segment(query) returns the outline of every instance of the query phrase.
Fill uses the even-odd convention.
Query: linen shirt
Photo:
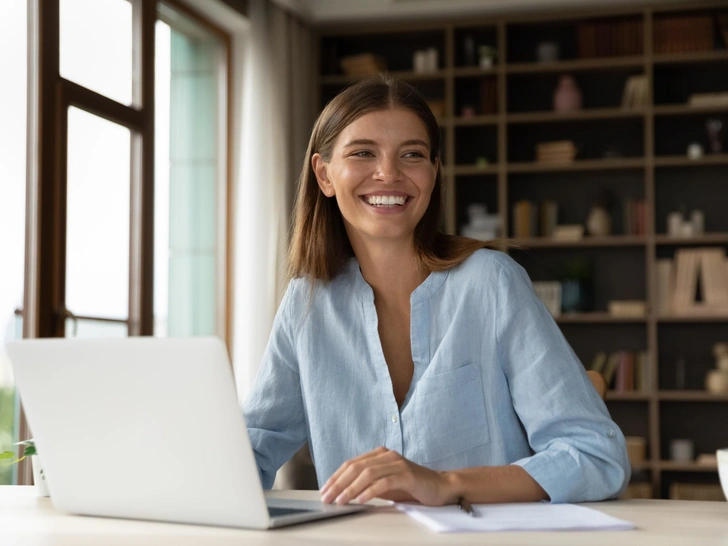
[[[271,488],[277,470],[308,440],[320,487],[345,461],[382,446],[398,452],[411,461],[435,470],[514,464],[522,466],[548,494],[552,502],[596,501],[617,496],[626,488],[631,473],[624,438],[548,310],[536,296],[525,270],[505,253],[483,249],[450,270],[431,273],[411,295],[410,339],[414,368],[411,384],[401,409],[395,399],[391,379],[380,341],[373,291],[362,276],[357,260],[352,258],[343,272],[329,283],[315,282],[313,293],[308,279],[292,279],[279,308],[256,382],[243,408],[263,487]]]

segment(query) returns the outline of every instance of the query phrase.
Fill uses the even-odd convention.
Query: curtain
[[[285,264],[292,199],[304,157],[315,110],[313,79],[313,35],[306,25],[295,16],[268,0],[249,0],[250,27],[244,38],[234,40],[234,59],[244,67],[234,87],[242,114],[236,121],[235,134],[242,135],[235,155],[232,220],[233,226],[232,249],[232,337],[230,344],[239,398],[243,400],[253,384],[268,338],[277,307],[285,288]]]

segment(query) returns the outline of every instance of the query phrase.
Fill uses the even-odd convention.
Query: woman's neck
[[[419,266],[413,244],[392,242],[383,244],[352,244],[364,279],[372,288],[377,299],[392,304],[396,302],[408,304],[411,293],[427,278],[427,272],[423,272]]]

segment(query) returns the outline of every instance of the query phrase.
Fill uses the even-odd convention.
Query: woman
[[[381,76],[348,87],[328,104],[315,123],[307,152],[294,211],[294,226],[290,254],[290,283],[279,309],[255,386],[244,409],[264,488],[272,485],[277,469],[308,440],[324,503],[365,502],[375,497],[440,505],[458,502],[585,501],[615,497],[625,489],[630,473],[624,438],[550,314],[534,293],[526,272],[509,257],[481,242],[440,233],[442,174],[438,125],[425,102],[411,85]]]

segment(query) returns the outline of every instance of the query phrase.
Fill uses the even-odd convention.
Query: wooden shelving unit
[[[670,480],[703,473],[716,481],[715,467],[668,462],[670,439],[695,438],[696,455],[728,445],[728,428],[714,425],[728,420],[728,395],[712,395],[702,390],[704,373],[712,367],[711,343],[728,340],[728,316],[657,316],[656,260],[672,256],[681,246],[728,246],[728,153],[709,154],[704,120],[716,116],[728,124],[728,106],[689,107],[689,94],[728,91],[728,51],[720,49],[679,53],[656,53],[656,26],[662,18],[728,12],[725,2],[707,1],[656,7],[652,4],[622,10],[441,21],[403,25],[320,28],[321,105],[351,80],[339,74],[330,57],[372,52],[386,58],[394,75],[413,82],[427,99],[444,101],[442,153],[446,180],[446,230],[456,234],[465,222],[468,203],[480,202],[501,216],[505,226],[504,238],[517,245],[509,250],[535,280],[553,280],[556,271],[568,260],[587,258],[594,263],[594,306],[591,312],[561,315],[556,320],[577,354],[588,367],[597,351],[646,350],[650,355],[649,392],[608,392],[607,405],[625,434],[647,438],[648,460],[636,468],[647,474],[656,496],[666,496]],[[600,190],[610,191],[620,204],[627,199],[645,200],[645,232],[641,235],[624,234],[621,205],[613,207],[613,235],[566,242],[545,237],[511,238],[513,204],[520,199],[559,201],[559,224],[583,223]],[[581,22],[630,21],[639,29],[641,48],[632,53],[581,58],[578,47]],[[683,209],[688,213],[696,207],[706,212],[706,235],[678,239],[665,235],[667,213]],[[576,161],[559,164],[536,163],[534,151],[536,143],[568,139],[581,142]],[[562,74],[572,75],[583,92],[583,109],[567,114],[552,111],[553,92]],[[466,36],[497,49],[496,65],[486,70],[468,64],[464,45]],[[622,109],[622,93],[628,77],[643,74],[649,84],[645,106]],[[649,312],[642,318],[613,317],[606,312],[606,302],[613,299],[646,300]],[[430,46],[439,51],[439,70],[422,75],[411,71],[413,52]],[[563,61],[536,63],[536,45],[544,40],[560,43]],[[690,362],[686,390],[676,390],[676,360],[683,355]],[[692,140],[702,142],[707,153],[699,160],[688,159],[685,149]]]

